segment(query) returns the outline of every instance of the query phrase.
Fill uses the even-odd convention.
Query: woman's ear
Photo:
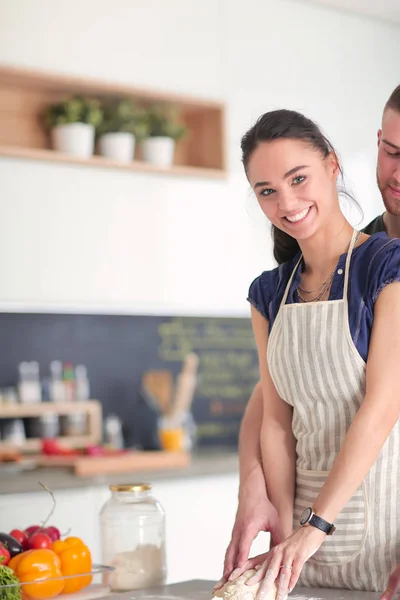
[[[339,162],[337,155],[332,150],[327,157],[327,164],[329,171],[334,179],[337,179],[340,173],[340,169]]]

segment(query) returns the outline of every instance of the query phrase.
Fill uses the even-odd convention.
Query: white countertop
[[[162,587],[123,593],[107,596],[107,600],[155,600],[159,599],[172,600],[211,600],[212,589],[215,582],[203,580],[192,580]],[[307,588],[296,588],[290,595],[288,600],[379,600],[381,593],[360,592],[345,590]]]

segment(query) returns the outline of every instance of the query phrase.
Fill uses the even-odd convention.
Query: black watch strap
[[[336,529],[334,525],[321,518],[314,514],[313,514],[309,521],[309,525],[313,526],[318,529],[322,531],[327,535],[332,535],[335,531]]]

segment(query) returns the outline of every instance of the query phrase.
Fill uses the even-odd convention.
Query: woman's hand
[[[251,559],[240,569],[236,569],[231,575],[230,580],[235,579],[247,570],[256,568],[257,572],[245,585],[253,585],[261,581],[258,598],[262,599],[267,593],[275,581],[278,588],[277,600],[283,600],[286,596],[293,589],[297,582],[304,564],[310,557],[314,555],[324,541],[326,534],[314,527],[308,526],[299,529],[290,536],[267,553]]]
[[[214,591],[222,587],[236,567],[240,567],[247,562],[252,543],[261,531],[271,532],[271,543],[280,543],[284,538],[279,517],[275,509],[268,499],[265,489],[265,483],[263,479],[263,488],[257,496],[252,489],[245,493],[239,504],[231,541],[226,552],[223,578],[214,586]]]

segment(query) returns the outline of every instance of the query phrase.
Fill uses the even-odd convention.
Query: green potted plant
[[[175,109],[172,107],[158,104],[150,107],[146,112],[145,122],[146,135],[142,145],[143,149],[143,156],[145,161],[159,166],[169,166],[173,165],[175,147],[176,141],[182,138],[186,132],[186,128],[177,118]]]
[[[97,129],[97,133],[99,140],[99,148],[100,154],[108,158],[121,162],[129,162],[133,160],[136,140],[140,140],[146,134],[146,130],[144,122],[145,111],[129,99],[123,99],[110,102],[103,105],[103,119]]]
[[[45,126],[50,132],[53,149],[68,154],[84,158],[92,156],[94,150],[95,130],[101,122],[103,117],[99,100],[86,98],[79,96],[74,96],[57,103],[47,106],[42,115]]]

